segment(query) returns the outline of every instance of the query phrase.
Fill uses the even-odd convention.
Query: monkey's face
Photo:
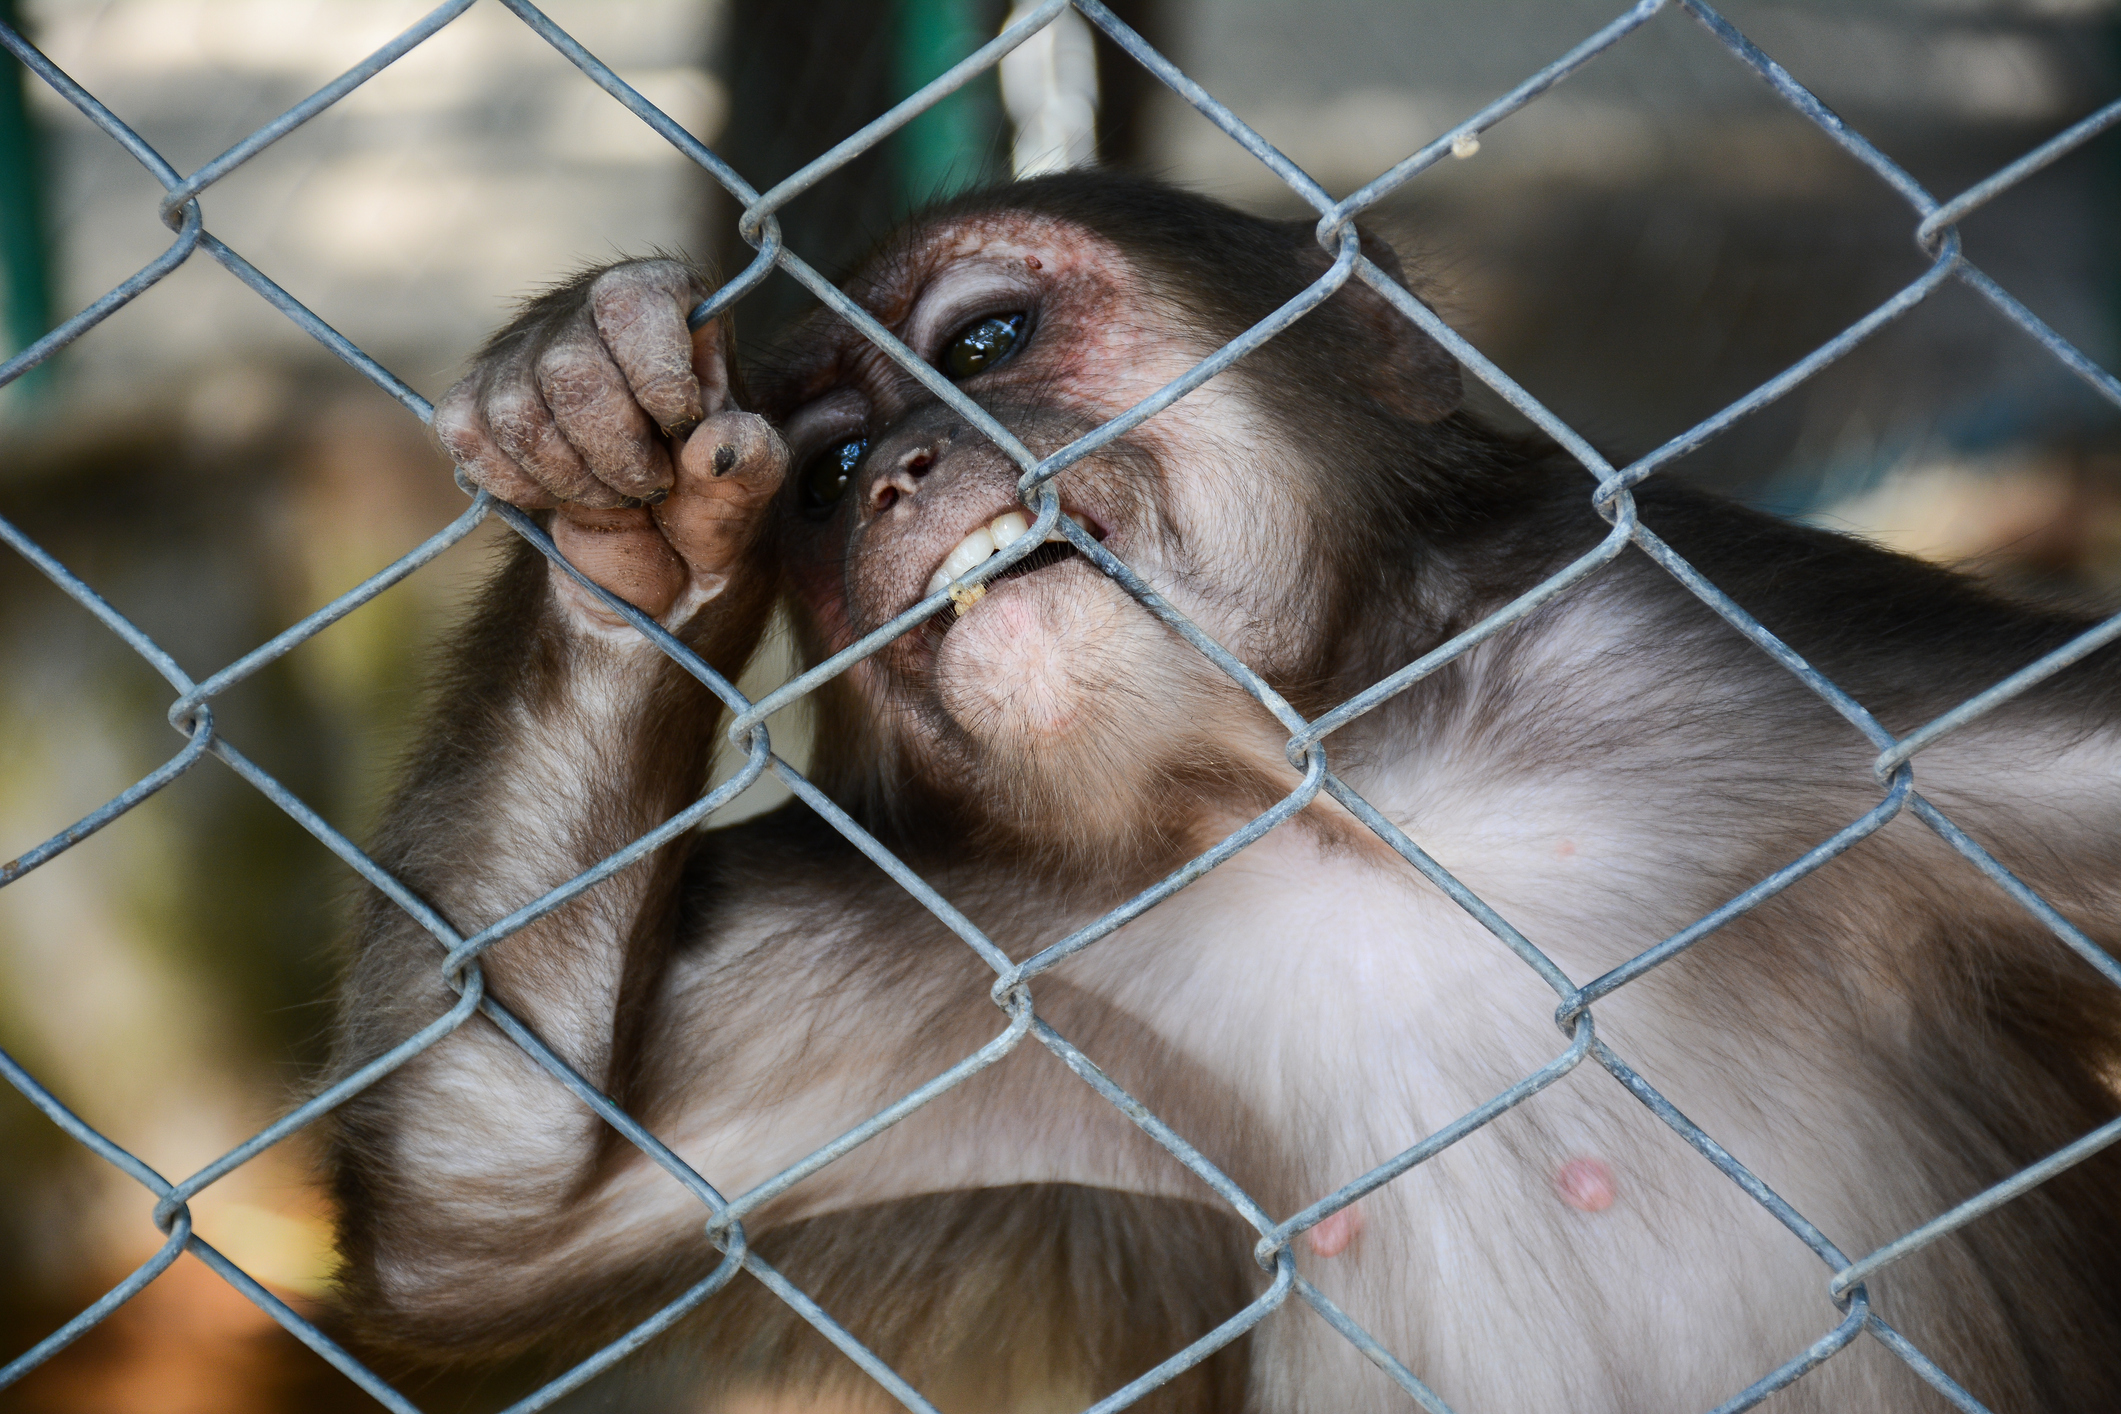
[[[1161,769],[1214,769],[1205,758],[1253,735],[1264,718],[1221,675],[1067,543],[1055,536],[961,611],[949,606],[848,675],[876,750],[913,756],[924,775],[979,795],[995,813],[1046,824],[1051,810],[1117,809]],[[829,653],[879,626],[1026,532],[1032,518],[1017,496],[1018,469],[971,426],[850,328],[823,316],[801,329],[764,395],[792,451],[781,513],[783,557],[818,649]],[[999,211],[912,232],[852,283],[852,294],[912,349],[1042,456],[1068,444],[1180,376],[1207,352],[1185,316],[1106,239],[1053,217]],[[1319,598],[1303,459],[1251,406],[1243,384],[1220,378],[1064,471],[1053,483],[1061,508],[1195,621],[1263,672],[1293,671]]]

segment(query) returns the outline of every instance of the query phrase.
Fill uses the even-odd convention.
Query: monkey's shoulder
[[[1889,728],[1902,732],[2062,646],[2098,622],[2097,615],[2008,596],[1972,576],[1823,528],[1799,524],[1684,487],[1652,485],[1637,493],[1643,523],[1691,566],[1796,652],[1882,717]],[[2109,644],[2066,669],[2023,699],[2024,705],[2096,722],[2114,722],[2121,711],[2121,645]],[[1664,569],[1642,558],[1635,565],[1642,590],[1698,619],[1710,611]]]

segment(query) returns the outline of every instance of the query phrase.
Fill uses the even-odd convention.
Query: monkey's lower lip
[[[1080,555],[1075,546],[1065,541],[1049,541],[1027,555],[1019,562],[994,577],[989,583],[996,584],[1031,573]]]

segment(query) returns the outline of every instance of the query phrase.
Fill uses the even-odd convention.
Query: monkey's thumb
[[[728,410],[708,418],[690,436],[677,458],[676,480],[670,495],[654,511],[656,521],[699,587],[712,592],[735,573],[765,527],[773,498],[782,484],[789,457],[788,448],[771,425],[757,414]]]

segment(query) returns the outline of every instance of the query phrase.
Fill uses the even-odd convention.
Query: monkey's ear
[[[1448,351],[1373,289],[1352,278],[1339,294],[1350,302],[1350,310],[1384,353],[1374,364],[1370,392],[1392,412],[1414,421],[1433,422],[1448,416],[1462,405],[1463,390],[1460,366]],[[1399,283],[1412,290],[1395,250],[1369,230],[1359,230],[1361,253]]]

